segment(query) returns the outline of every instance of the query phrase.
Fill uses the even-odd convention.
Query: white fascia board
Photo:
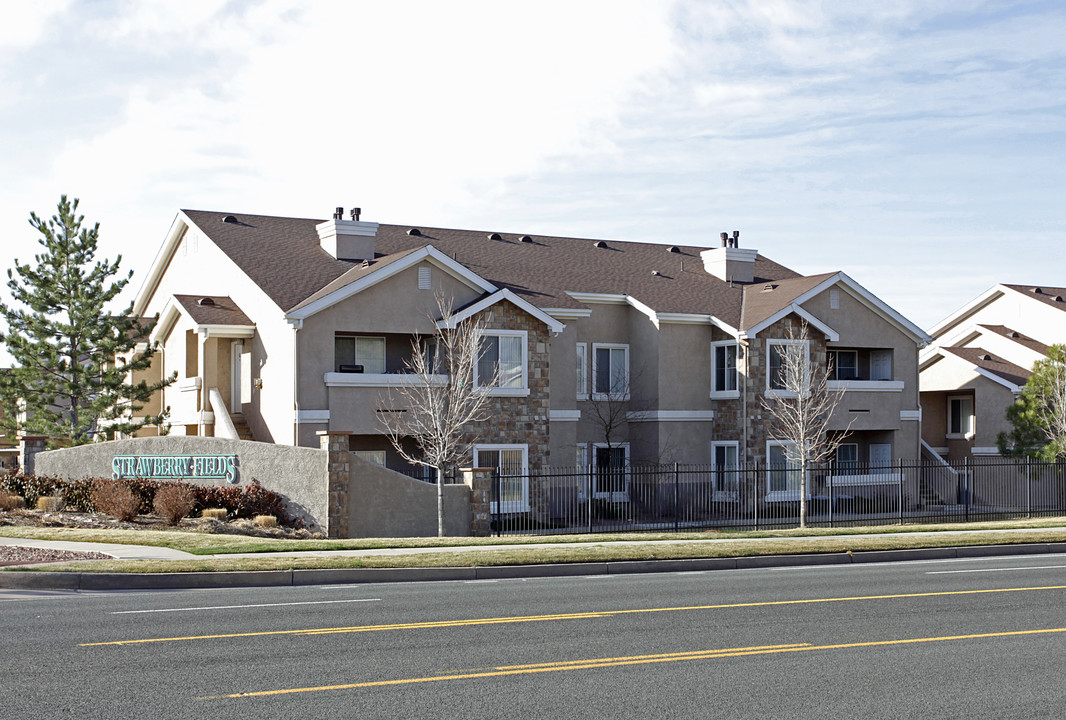
[[[929,334],[935,339],[940,339],[947,332],[965,321],[977,312],[1004,295],[1007,288],[1001,284],[997,284],[987,290],[976,298],[935,325],[930,329]]]
[[[302,320],[324,310],[425,260],[445,271],[468,286],[487,293],[495,292],[498,288],[429,244],[418,250],[362,277],[335,291],[295,311],[286,313],[286,321]]]
[[[660,326],[660,319],[657,313],[650,307],[630,296],[626,295],[626,304],[632,307],[648,317],[656,328],[657,330]]]
[[[839,272],[837,276],[842,287],[852,296],[871,309],[876,311],[903,333],[911,337],[920,349],[933,341],[932,337],[845,273]]]
[[[739,337],[746,338],[755,338],[758,333],[782,319],[793,313],[799,315],[802,319],[825,335],[830,342],[839,342],[839,334],[832,328],[800,306],[797,301],[775,313],[763,321],[743,332]]]
[[[255,334],[255,325],[197,325],[196,330],[198,334],[202,335],[205,340],[211,338],[252,338]]]
[[[574,320],[591,317],[592,311],[586,308],[543,308],[544,312],[559,320]]]
[[[628,300],[628,296],[624,294],[592,293],[588,292],[566,291],[565,293],[577,301],[588,304],[627,304]]]
[[[180,210],[175,217],[164,241],[159,249],[141,286],[136,295],[133,308],[133,314],[138,317],[142,315],[150,299],[154,294],[185,232],[193,227],[193,222]]]
[[[793,306],[800,305],[836,285],[840,286],[851,296],[870,309],[875,311],[906,335],[910,337],[921,348],[933,340],[930,336],[844,272],[838,272],[814,287],[798,296],[793,301]],[[755,335],[750,329],[749,334]]]
[[[491,306],[503,300],[507,300],[546,325],[553,334],[558,334],[564,329],[565,325],[530,303],[523,299],[507,288],[503,288],[456,313],[440,320],[436,324],[438,329],[446,329],[473,316]]]
[[[711,315],[710,320],[711,325],[719,328],[732,337],[738,340],[742,338],[742,334],[740,330],[726,323],[715,316]]]
[[[973,370],[984,377],[997,383],[1008,389],[1013,393],[1018,394],[1021,390],[1021,386],[1016,385],[997,375],[977,366],[972,366]]]
[[[181,306],[172,296],[167,301],[160,315],[158,320],[149,337],[149,341],[154,344],[161,343],[163,339],[169,332],[179,317],[184,314]]]
[[[923,352],[919,357],[919,373],[927,369],[944,358],[945,354],[936,346],[931,346],[928,353]]]

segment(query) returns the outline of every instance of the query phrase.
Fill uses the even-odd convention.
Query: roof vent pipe
[[[333,218],[335,220],[339,220],[343,219],[344,207],[339,206],[334,209]]]
[[[357,207],[353,207],[350,212],[351,219],[354,221],[359,221],[361,214],[361,208]]]
[[[724,232],[720,232],[721,244],[722,248],[728,247],[728,233]]]

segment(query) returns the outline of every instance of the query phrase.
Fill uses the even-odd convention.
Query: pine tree
[[[14,268],[8,270],[8,284],[14,304],[0,303],[0,312],[7,325],[0,337],[16,364],[10,371],[0,374],[0,395],[5,406],[4,421],[7,429],[42,435],[74,445],[98,439],[111,439],[117,432],[131,433],[144,424],[160,424],[166,416],[133,417],[156,392],[173,381],[173,377],[153,384],[143,381],[131,383],[132,373],[149,368],[154,347],[138,353],[135,348],[155,323],[142,323],[132,315],[132,303],[122,314],[110,314],[105,310],[129,282],[132,272],[118,277],[121,255],[112,262],[95,260],[100,223],[84,229],[84,216],[77,214],[79,200],[61,196],[56,215],[46,221],[31,212],[29,223],[40,235],[38,242],[44,250],[35,256],[35,264],[14,262]]]
[[[1066,458],[1066,345],[1059,344],[1049,347],[1046,357],[1036,362],[1031,375],[1013,404],[1008,407],[1006,416],[1011,426],[1011,431],[998,434],[997,442],[1001,455],[1013,457],[1031,457],[1047,461],[1053,461]]]

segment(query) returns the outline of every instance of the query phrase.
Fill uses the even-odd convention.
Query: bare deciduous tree
[[[404,364],[410,380],[401,386],[388,389],[382,401],[389,404],[378,413],[387,435],[400,456],[409,463],[432,468],[436,471],[438,523],[438,535],[444,537],[443,485],[445,468],[466,458],[475,443],[475,438],[469,432],[469,425],[487,420],[487,402],[490,396],[482,387],[496,385],[495,379],[480,372],[478,387],[474,382],[474,371],[482,354],[481,339],[483,325],[473,319],[454,322],[451,298],[437,295],[436,302],[441,320],[430,318],[437,330],[431,337],[413,337],[411,358]],[[414,449],[404,444],[405,440],[413,441]],[[401,405],[403,412],[394,412]]]
[[[780,347],[780,366],[776,376],[776,389],[770,391],[762,400],[762,407],[770,417],[770,434],[775,440],[787,444],[794,459],[798,461],[800,474],[800,528],[807,528],[808,510],[808,486],[809,472],[813,464],[824,462],[834,456],[851,427],[851,421],[842,433],[829,434],[832,415],[843,398],[843,390],[830,389],[828,383],[832,373],[832,367],[818,368],[811,362],[809,351],[809,334],[806,322],[800,322],[798,331],[794,325],[789,326],[784,345],[771,347]],[[769,346],[766,361],[771,362]]]

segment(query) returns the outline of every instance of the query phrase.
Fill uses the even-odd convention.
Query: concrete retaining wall
[[[328,505],[327,480],[327,454],[325,450],[207,437],[183,436],[166,436],[110,441],[39,453],[35,458],[37,475],[73,479],[112,477],[112,461],[115,456],[236,455],[238,460],[237,486],[246,485],[255,480],[264,487],[280,494],[286,499],[286,510],[292,517],[301,519],[309,530],[327,532]],[[225,480],[191,478],[186,481],[207,485],[228,485]]]

